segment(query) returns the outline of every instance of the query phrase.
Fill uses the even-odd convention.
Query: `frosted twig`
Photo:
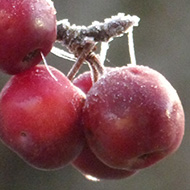
[[[86,43],[86,39],[92,38],[91,39],[95,42],[107,42],[111,40],[115,37],[119,37],[128,32],[129,29],[134,26],[138,26],[138,23],[140,19],[136,16],[125,15],[124,13],[119,13],[119,14],[110,18],[105,19],[103,23],[96,21],[93,22],[91,26],[85,27],[87,26],[82,26],[70,25],[70,24],[67,19],[62,20],[58,21],[57,30],[57,41],[61,42],[63,46],[64,46],[72,53],[77,57],[79,56],[81,51],[84,47]]]
[[[98,80],[98,76],[104,74],[104,62],[106,58],[107,51],[109,47],[109,43],[113,38],[122,36],[124,34],[129,32],[130,39],[129,43],[131,49],[133,46],[133,42],[131,36],[132,34],[130,29],[134,27],[134,26],[138,26],[139,17],[135,16],[126,15],[123,13],[119,13],[119,14],[110,18],[106,19],[102,22],[95,21],[89,26],[76,26],[75,24],[71,25],[70,24],[67,19],[62,20],[57,22],[57,42],[61,42],[61,44],[67,48],[70,53],[64,53],[64,51],[54,47],[52,50],[52,53],[64,58],[71,60],[77,59],[75,63],[67,75],[71,81],[80,68],[82,64],[86,61],[89,63],[90,67],[94,74],[92,74],[94,82]],[[96,53],[95,55],[96,45],[99,42],[103,43],[101,45],[100,58]],[[136,64],[134,53],[134,50],[130,49],[131,61],[134,64]]]

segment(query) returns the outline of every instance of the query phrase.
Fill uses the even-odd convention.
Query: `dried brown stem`
[[[99,78],[99,73],[95,65],[88,62],[88,64],[91,70],[91,75],[92,83],[95,83]]]
[[[93,79],[95,83],[99,78],[100,76],[104,74],[104,66],[101,64],[99,59],[95,53],[92,53],[86,57],[86,59],[90,64],[92,67],[96,68],[96,72],[93,73]]]
[[[95,43],[91,41],[87,41],[89,42],[86,42],[85,47],[86,48],[82,49],[80,54],[77,60],[70,70],[68,74],[67,75],[68,79],[72,81],[75,75],[76,75],[83,63],[86,59],[86,58],[90,53],[93,48],[94,48],[95,44]]]

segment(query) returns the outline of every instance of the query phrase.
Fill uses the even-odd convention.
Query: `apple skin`
[[[137,173],[139,172],[137,171],[131,171],[118,169],[112,168],[106,165],[97,158],[91,150],[87,144],[86,144],[83,149],[79,156],[72,162],[72,166],[85,176],[88,179],[93,179],[95,178],[97,180],[117,180],[127,178],[132,176]]]
[[[91,76],[91,72],[89,71],[87,71],[83,73],[78,76],[73,80],[73,84],[79,88],[86,94],[87,94],[90,89],[93,85],[92,79]],[[105,67],[104,70],[104,74],[105,74],[111,71],[112,70],[116,69],[112,67]]]
[[[94,154],[89,147],[87,143],[85,143],[85,145],[82,151],[76,159],[72,162],[72,166],[88,179],[105,180],[116,180],[126,178],[132,176],[138,172],[139,171],[130,171],[111,168],[99,160]],[[89,91],[93,84],[92,81],[91,76],[91,72],[88,71],[81,74],[76,78],[73,80],[73,84],[81,89],[85,94]],[[106,68],[106,72],[110,71],[112,69],[110,68]]]
[[[87,71],[81,74],[73,80],[73,84],[79,88],[80,88],[86,95],[88,91],[89,91],[93,84],[91,76],[91,72],[89,71]]]
[[[102,162],[111,167],[119,169],[137,170],[151,166],[176,151],[181,144],[184,133],[184,111],[180,100],[176,91],[163,75],[156,71],[148,67],[142,66],[125,66],[109,72],[97,81],[89,91],[85,103],[83,110],[83,122],[85,134],[86,137],[91,150]]]
[[[84,143],[84,136],[82,128],[80,124],[82,109],[84,102],[86,96],[80,89],[76,87],[69,81],[65,75],[53,67],[49,67],[51,71],[57,79],[57,81],[54,79],[43,65],[38,65],[23,73],[13,76],[4,87],[0,94],[0,136],[2,141],[11,149],[27,162],[34,167],[45,170],[62,168],[76,158],[82,150]]]
[[[12,1],[8,0],[0,0],[0,50],[0,70],[1,70],[8,74],[17,74],[24,71],[37,64],[43,59],[40,54],[41,52],[46,56],[50,52],[51,48],[56,39],[57,28],[56,27],[56,11],[51,0],[16,0]]]

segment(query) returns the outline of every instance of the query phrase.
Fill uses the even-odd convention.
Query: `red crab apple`
[[[13,76],[4,87],[0,94],[0,136],[2,140],[8,147],[14,151],[27,162],[37,168],[46,169],[56,169],[64,166],[76,158],[83,148],[84,142],[83,132],[80,123],[81,112],[84,103],[85,95],[80,89],[76,87],[68,80],[66,76],[51,66],[50,69],[56,79],[52,77],[45,67],[42,65],[38,65],[20,74]]]
[[[41,57],[40,52],[46,55],[51,51],[52,45],[56,39],[56,13],[55,9],[51,0],[0,0],[0,69],[5,72],[9,74],[16,74],[21,72],[37,64],[41,61]]]
[[[97,158],[91,150],[88,145],[89,144],[86,144],[83,149],[79,156],[72,162],[72,166],[78,170],[81,173],[88,179],[97,180],[116,180],[126,178],[132,176],[138,172],[139,171],[131,171],[118,169],[112,168],[106,165]]]
[[[89,71],[87,71],[81,74],[73,80],[73,84],[82,90],[85,94],[89,91],[93,84],[91,76],[91,72]]]
[[[99,160],[94,154],[89,147],[87,143],[86,143],[82,151],[78,157],[72,162],[72,166],[89,179],[96,180],[113,180],[119,179],[126,178],[133,175],[137,173],[137,171],[130,171],[117,169],[111,168]],[[73,84],[80,88],[85,94],[89,91],[93,84],[92,85],[91,73],[89,72],[85,72],[78,76],[73,82]],[[106,71],[111,70],[111,68],[106,68]]]
[[[93,85],[91,74],[91,72],[89,71],[87,71],[81,74],[73,80],[73,84],[79,88],[86,94],[87,94],[90,89]],[[115,68],[112,67],[105,67],[104,70],[104,74],[108,72],[109,72]]]
[[[93,152],[102,162],[111,167],[119,169],[126,169],[130,170],[141,169],[152,165],[176,151],[181,143],[184,132],[184,113],[181,102],[176,91],[163,75],[148,67],[142,66],[125,66],[120,68],[117,68],[103,76],[92,87],[87,94],[87,96],[83,110],[83,117],[84,129],[88,144]]]

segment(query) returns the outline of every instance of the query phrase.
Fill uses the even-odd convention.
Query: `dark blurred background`
[[[81,0],[53,0],[57,11],[57,20],[68,18],[70,22],[79,25],[89,25],[93,20],[103,21],[104,18],[108,18],[112,15],[116,15],[119,12],[139,16],[141,19],[139,26],[134,28],[134,36],[137,64],[147,65],[162,73],[171,83],[177,90],[183,104],[186,116],[186,130],[183,142],[179,150],[173,155],[154,166],[142,171],[137,175],[128,179],[117,181],[112,181],[92,182],[87,180],[79,173],[69,166],[58,171],[47,172],[34,169],[29,166],[8,149],[4,145],[0,144],[0,190],[81,190],[123,190],[127,189],[132,190],[190,190],[190,132],[189,127],[190,119],[189,115],[190,111],[190,101],[189,97],[190,85],[190,52],[190,0],[184,0],[163,1],[153,0]],[[128,53],[127,35],[121,38],[117,38],[111,42],[107,56],[108,60],[105,65],[116,66],[124,65],[130,61]],[[71,66],[72,62],[67,61],[50,54],[47,58],[48,64],[52,65],[61,70],[66,74]],[[0,90],[10,77],[0,72]],[[84,66],[80,72],[89,69]]]

